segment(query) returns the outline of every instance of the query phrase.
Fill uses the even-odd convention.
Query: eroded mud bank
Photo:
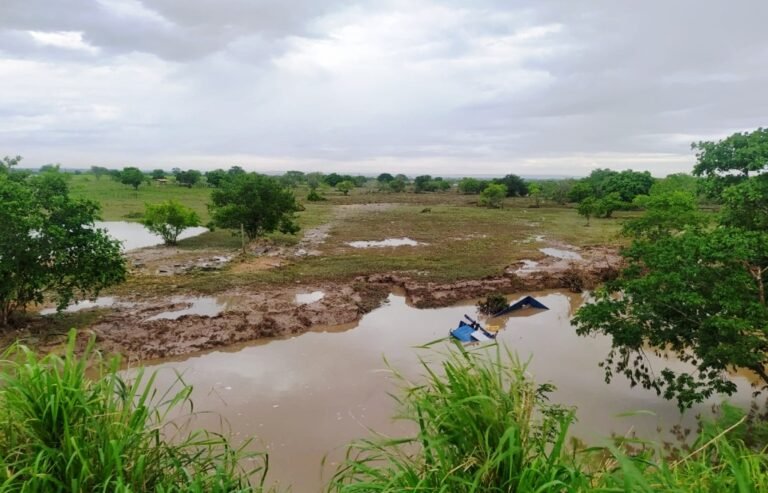
[[[207,301],[175,297],[131,300],[131,304],[117,304],[95,324],[90,327],[103,351],[120,353],[131,360],[145,360],[190,354],[208,349],[260,339],[296,335],[318,327],[357,323],[362,316],[382,304],[393,288],[405,294],[408,303],[419,308],[448,306],[463,300],[482,297],[494,292],[512,293],[562,288],[578,291],[592,288],[616,275],[621,261],[617,251],[605,248],[578,249],[579,259],[565,259],[548,256],[535,261],[522,261],[509,266],[502,275],[476,280],[464,280],[451,283],[424,282],[396,274],[380,274],[358,278],[347,284],[319,284],[272,288],[261,291],[225,291]],[[302,301],[302,293],[322,292],[323,296],[308,303]],[[194,303],[205,303],[209,311],[196,313]]]

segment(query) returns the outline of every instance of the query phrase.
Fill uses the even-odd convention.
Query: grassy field
[[[258,261],[252,257],[239,260],[246,265],[215,272],[172,277],[132,279],[118,291],[161,291],[170,283],[181,289],[203,292],[216,292],[229,287],[279,283],[341,281],[361,275],[389,272],[399,273],[425,280],[452,281],[500,274],[507,265],[523,259],[538,259],[543,255],[538,249],[546,245],[535,238],[576,246],[619,245],[624,241],[619,235],[622,219],[634,213],[618,213],[614,219],[594,219],[589,227],[572,207],[543,203],[541,208],[533,208],[528,198],[507,198],[503,210],[476,207],[477,196],[462,195],[455,192],[417,194],[411,193],[384,193],[366,189],[356,189],[347,196],[331,190],[323,192],[327,200],[320,202],[305,202],[306,190],[299,188],[295,193],[306,209],[296,215],[302,230],[297,236],[272,234],[266,240],[278,246],[296,245],[308,229],[329,224],[329,235],[322,244],[310,246],[322,252],[320,256],[288,257],[281,267],[269,270],[249,269],[246,264]],[[145,204],[172,198],[196,210],[206,222],[210,189],[203,187],[184,188],[172,184],[143,186],[137,191],[106,178],[97,181],[91,174],[73,176],[70,184],[74,194],[95,200],[102,204],[105,220],[135,220]],[[239,238],[224,230],[217,230],[200,236],[181,241],[178,247],[189,251],[211,249],[233,250],[240,246]],[[356,249],[349,246],[350,241],[379,239],[409,237],[423,244],[417,247]],[[369,207],[365,204],[387,204]]]

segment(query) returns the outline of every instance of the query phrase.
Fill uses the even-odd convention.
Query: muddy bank
[[[348,284],[324,284],[278,287],[258,291],[242,290],[223,292],[214,297],[177,296],[116,302],[89,328],[96,336],[100,348],[107,352],[121,353],[130,360],[146,360],[190,354],[209,349],[261,339],[292,336],[325,326],[335,326],[358,322],[363,315],[380,306],[393,289],[399,289],[406,297],[408,303],[419,308],[443,307],[496,292],[508,294],[553,289],[567,289],[574,292],[591,289],[616,276],[621,265],[621,258],[617,250],[604,247],[578,248],[568,246],[568,251],[554,250],[535,259],[526,259],[508,266],[502,275],[475,280],[465,280],[449,283],[423,282],[400,274],[379,274],[361,277]]]
[[[522,260],[507,267],[503,275],[476,280],[466,280],[449,283],[422,282],[394,274],[379,274],[358,278],[359,282],[399,287],[403,290],[409,302],[414,306],[420,308],[442,307],[451,305],[464,300],[482,297],[495,292],[509,293],[549,289],[567,289],[573,292],[578,292],[595,288],[600,284],[617,276],[623,260],[616,249],[604,247],[594,247],[579,249],[568,247],[579,255],[563,258],[546,255],[538,260]]]
[[[94,334],[102,351],[120,353],[130,360],[145,360],[190,354],[204,350],[263,338],[284,337],[305,332],[315,327],[340,325],[358,321],[362,315],[381,305],[390,291],[384,287],[355,284],[344,286],[316,286],[286,289],[276,289],[265,292],[227,292],[211,298],[192,298],[188,300],[168,299],[135,302],[133,306],[116,308],[89,328],[89,332]],[[296,302],[296,295],[308,291],[323,291],[323,298],[309,303]],[[204,313],[195,312],[195,305],[200,299],[205,306]]]

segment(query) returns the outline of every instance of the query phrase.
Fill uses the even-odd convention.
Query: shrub
[[[489,315],[495,314],[506,308],[509,304],[505,296],[500,293],[493,293],[487,297],[484,301],[480,301],[477,305],[480,312]]]
[[[192,227],[199,226],[200,220],[198,216],[192,209],[188,208],[173,200],[169,200],[158,204],[146,204],[145,211],[141,223],[151,232],[160,235],[163,239],[166,245],[175,245],[180,234],[187,228]]]
[[[76,336],[72,331],[64,356],[51,354],[43,357],[18,344],[4,353],[0,368],[0,492],[92,492],[253,492],[261,490],[267,463],[267,455],[246,452],[245,447],[234,449],[223,436],[203,431],[194,431],[185,435],[176,432],[183,429],[175,417],[179,409],[191,404],[189,398],[191,387],[183,385],[164,394],[153,391],[154,373],[148,377],[140,370],[128,381],[119,374],[119,359],[103,360],[93,349],[92,338],[81,357],[75,356]],[[258,465],[251,472],[240,469],[244,458],[255,459]],[[262,477],[259,486],[253,486],[248,480],[255,475]],[[176,425],[165,425],[168,416],[174,416]]]

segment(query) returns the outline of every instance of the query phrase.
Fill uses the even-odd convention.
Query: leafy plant
[[[490,184],[484,188],[480,195],[478,203],[479,205],[491,208],[503,208],[503,202],[507,194],[506,186],[502,184]]]
[[[0,492],[79,492],[83,491],[136,492],[261,492],[268,462],[266,454],[247,452],[248,443],[235,449],[224,436],[204,431],[181,432],[184,428],[176,415],[185,408],[191,408],[189,397],[191,389],[179,379],[176,388],[161,394],[154,389],[155,374],[146,375],[143,370],[136,370],[129,380],[121,376],[119,359],[104,360],[93,349],[93,338],[87,343],[82,356],[76,356],[76,334],[72,331],[63,357],[53,354],[42,357],[23,346],[16,345],[4,352],[0,365]],[[252,459],[255,465],[253,470],[243,470],[244,459]],[[250,483],[250,477],[258,478],[256,486]]]
[[[500,293],[493,293],[486,298],[485,300],[478,302],[477,306],[479,311],[484,314],[491,315],[499,312],[507,307],[509,303],[504,295]]]
[[[214,223],[219,227],[238,230],[242,228],[249,239],[253,239],[264,234],[278,230],[283,233],[294,234],[299,229],[294,220],[294,214],[298,209],[294,194],[276,179],[256,173],[236,174],[223,182],[219,188],[213,190],[211,196],[212,202],[209,206]]]
[[[71,199],[66,181],[57,174],[48,173],[33,177],[18,176],[14,173],[0,171],[0,275],[0,325],[7,324],[10,314],[24,309],[31,303],[41,303],[46,295],[53,297],[59,309],[63,309],[73,300],[96,296],[101,289],[124,280],[126,272],[119,242],[111,239],[105,231],[93,227],[98,215],[99,207],[92,201]]]
[[[144,214],[141,223],[151,232],[159,235],[163,238],[165,245],[173,245],[177,244],[178,237],[186,228],[200,226],[200,220],[197,214],[191,209],[186,207],[174,200],[170,200],[157,204],[146,204]]]

